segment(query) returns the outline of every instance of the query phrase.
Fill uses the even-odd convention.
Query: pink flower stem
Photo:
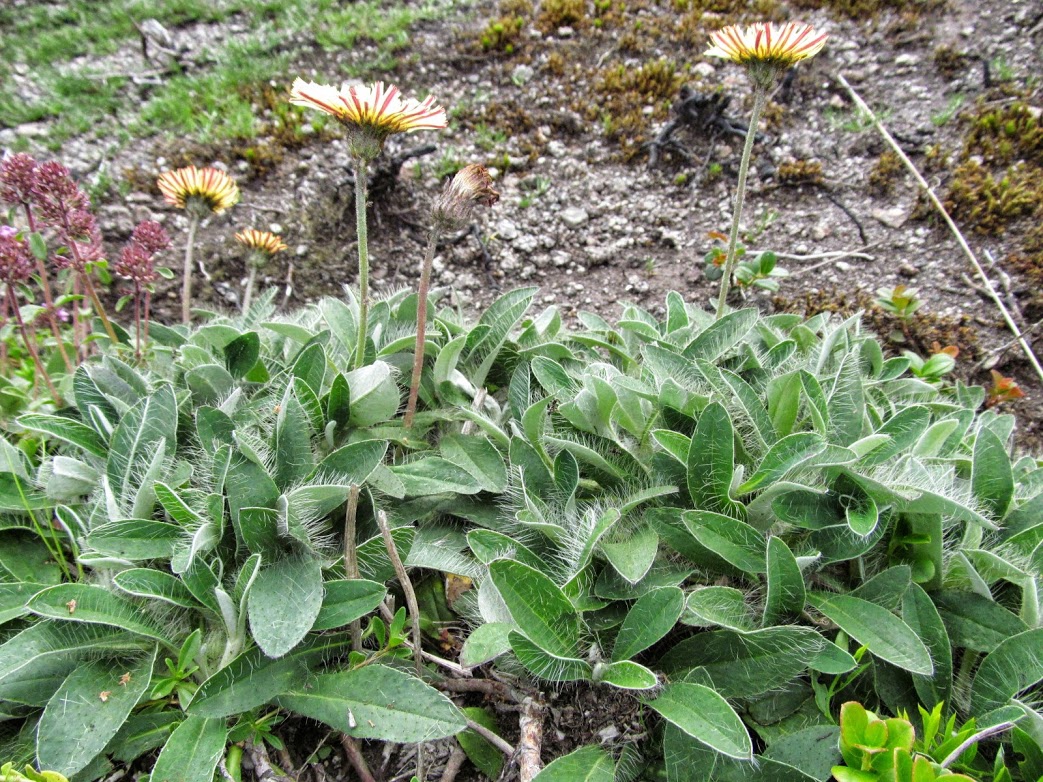
[[[86,352],[83,346],[81,318],[80,315],[80,301],[82,294],[79,275],[73,274],[73,295],[76,300],[72,309],[73,327],[74,353],[77,357],[77,361],[83,361],[86,357]]]
[[[49,279],[44,262],[33,253],[41,289],[45,303],[48,321],[59,351],[66,366],[67,371],[71,374],[74,368],[65,347],[58,322]],[[30,204],[24,204],[24,210],[30,233],[36,233],[36,225]]]
[[[421,276],[418,289],[417,310],[417,335],[412,376],[407,406],[404,417],[403,424],[404,428],[409,429],[412,425],[416,409],[424,359],[425,351],[426,322],[428,298],[433,260],[437,244],[438,234],[437,229],[432,229],[423,261]]]
[[[89,297],[95,310],[102,322],[107,334],[114,345],[119,343],[118,338],[102,304],[98,296],[95,288],[87,272],[82,272],[81,275],[83,280]]]
[[[149,323],[150,313],[151,291],[150,289],[146,288],[144,298],[144,340],[147,345],[149,337]]]
[[[43,378],[50,392],[52,399],[57,407],[61,407],[63,402],[41,360],[33,339],[30,338],[26,325],[21,315],[15,295],[13,286],[7,285],[7,294],[10,306],[13,311],[27,349],[31,356],[38,370],[38,376]]]
[[[140,362],[142,355],[142,323],[141,319],[142,299],[142,291],[140,283],[135,280],[134,313],[136,337],[136,344],[135,355],[136,361]]]

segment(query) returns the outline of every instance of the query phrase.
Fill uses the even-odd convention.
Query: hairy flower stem
[[[249,309],[252,299],[253,290],[255,285],[257,269],[255,265],[250,262],[249,266],[247,282],[242,304],[242,312],[246,313]]]
[[[368,287],[369,273],[369,263],[367,217],[367,169],[368,165],[366,159],[358,158],[355,167],[355,194],[359,263],[359,290],[360,294],[358,331],[355,361],[356,368],[362,367],[364,361],[368,327],[369,291]]]
[[[357,512],[360,493],[360,487],[354,484],[350,486],[346,510],[344,533],[344,561],[345,579],[356,579],[360,577],[358,564],[356,535],[357,523]],[[360,651],[362,647],[362,633],[360,620],[356,619],[349,625],[353,651]]]
[[[378,525],[380,529],[391,561],[403,591],[411,621],[411,629],[416,677],[422,681],[423,675],[422,641],[420,625],[420,614],[415,592],[407,572],[395,545],[390,526],[385,512],[381,510],[376,513]],[[416,776],[420,779],[424,779],[422,743],[417,749],[417,763]]]
[[[7,293],[10,307],[13,311],[27,350],[30,354],[38,371],[38,376],[43,378],[50,392],[52,399],[57,407],[61,407],[63,402],[41,360],[33,340],[30,336],[26,325],[23,319],[12,287],[8,284]]]
[[[418,290],[417,309],[417,334],[413,369],[407,406],[403,422],[404,428],[408,430],[412,425],[416,409],[424,359],[426,328],[427,307],[433,259],[437,244],[439,233],[437,229],[432,229],[425,253]]]
[[[764,88],[757,86],[754,91],[754,104],[740,164],[733,218],[716,312],[716,320],[723,316],[736,262],[737,244],[750,160],[760,118],[767,101],[767,93]]]
[[[183,272],[182,297],[182,323],[189,324],[191,317],[192,269],[195,239],[200,219],[197,214],[191,214],[190,219],[184,263]]]

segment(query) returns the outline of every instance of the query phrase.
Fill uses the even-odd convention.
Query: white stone
[[[874,219],[886,226],[895,229],[901,228],[909,218],[908,212],[900,207],[894,207],[887,209],[874,209],[871,214]]]
[[[572,228],[576,228],[586,223],[589,218],[588,213],[583,209],[579,207],[568,207],[562,211],[560,216],[563,223]]]
[[[512,220],[502,219],[496,225],[496,233],[500,239],[510,242],[517,238],[519,234],[518,228]]]

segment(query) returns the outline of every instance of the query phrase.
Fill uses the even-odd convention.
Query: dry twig
[[[420,614],[417,598],[410,579],[396,547],[386,513],[382,509],[376,513],[378,525],[381,531],[388,553],[404,594],[411,620],[411,632],[413,640],[414,661],[416,674],[418,679],[423,680],[423,666],[422,641],[420,623]],[[422,744],[417,749],[417,766],[416,777],[424,779]]]
[[[520,733],[519,743],[515,755],[518,765],[520,782],[531,782],[541,770],[542,765],[540,756],[541,752],[543,733],[543,705],[534,698],[527,698],[524,702],[519,721]]]
[[[956,239],[961,249],[971,263],[977,276],[981,279],[989,296],[1000,310],[1005,321],[1041,380],[1043,382],[1043,366],[1014,321],[1010,312],[994,288],[972,249],[936,194],[910,159],[883,125],[878,117],[842,75],[838,74],[838,79],[861,110],[872,119],[874,126],[903,163],[919,184]]]
[[[359,748],[357,743],[352,737],[345,734],[341,734],[340,739],[342,747],[349,762],[355,771],[359,779],[359,782],[376,782]]]

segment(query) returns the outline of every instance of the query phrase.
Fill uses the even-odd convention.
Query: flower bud
[[[471,219],[476,205],[492,206],[499,200],[500,194],[492,188],[492,181],[485,167],[477,164],[471,164],[460,170],[445,186],[435,205],[433,212],[433,220],[438,230],[454,230],[459,228]]]

